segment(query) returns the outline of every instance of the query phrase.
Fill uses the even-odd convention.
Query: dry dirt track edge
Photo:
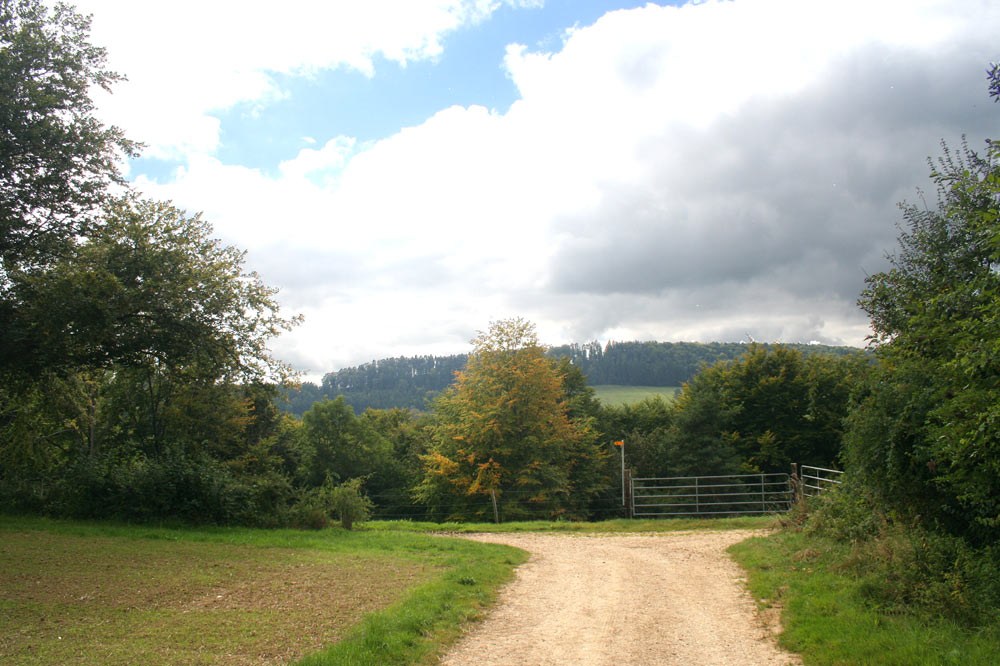
[[[590,535],[538,533],[462,535],[467,538],[519,547],[531,553],[530,560],[519,568],[515,580],[502,591],[497,606],[441,659],[444,666],[550,666],[695,665],[785,666],[802,663],[796,655],[781,650],[745,589],[742,571],[726,554],[726,547],[761,532],[743,531],[701,531],[634,535]]]

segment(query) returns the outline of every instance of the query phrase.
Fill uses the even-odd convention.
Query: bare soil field
[[[529,561],[518,569],[517,577],[502,593],[496,608],[442,658],[445,666],[543,666],[697,665],[783,666],[802,663],[797,656],[778,649],[771,630],[742,586],[742,572],[724,551],[730,545],[756,534],[748,530],[641,535],[489,534],[461,535],[467,538],[519,547],[532,553]]]

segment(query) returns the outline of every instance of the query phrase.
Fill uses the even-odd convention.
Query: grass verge
[[[406,521],[369,521],[360,528],[366,532],[397,531],[433,533],[439,534],[534,532],[591,533],[595,534],[612,533],[635,533],[668,532],[696,530],[773,529],[777,524],[777,519],[770,515],[724,518],[619,519],[595,522],[547,521],[531,521],[498,523],[441,523]]]
[[[780,612],[783,629],[780,640],[783,646],[802,655],[805,664],[840,665],[874,664],[916,666],[928,664],[996,665],[1000,654],[1000,620],[972,630],[946,618],[895,609],[885,612],[873,606],[866,591],[873,583],[850,566],[851,546],[822,537],[801,532],[785,531],[766,537],[753,538],[732,546],[729,551],[747,572],[750,590],[762,608]]]

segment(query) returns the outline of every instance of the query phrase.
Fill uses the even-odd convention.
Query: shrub
[[[362,494],[360,489],[362,478],[355,478],[330,489],[329,494],[330,502],[333,510],[339,517],[342,527],[348,530],[352,529],[353,523],[368,519],[374,506],[370,499]]]
[[[28,494],[29,488],[20,489],[21,497],[5,498],[3,503],[16,506],[33,500],[37,511],[63,517],[146,521],[170,519],[197,524],[275,525],[280,523],[284,504],[289,493],[287,482],[279,478],[239,478],[218,461],[189,457],[179,452],[155,459],[140,456],[124,461],[102,456],[87,456],[69,468],[43,493]]]
[[[331,516],[336,515],[345,529],[351,530],[354,523],[368,519],[374,506],[370,499],[363,495],[361,491],[362,478],[354,478],[336,486],[328,477],[322,486],[302,491],[298,500],[291,510],[291,522],[294,526],[305,529],[322,529],[329,524]]]
[[[802,526],[807,532],[850,544],[850,552],[842,565],[862,580],[861,590],[867,605],[890,614],[917,614],[932,618],[944,616],[970,626],[978,626],[992,621],[1000,611],[1000,547],[975,548],[964,539],[926,525],[919,517],[903,520],[867,494],[848,484],[809,501],[805,508],[808,515]]]

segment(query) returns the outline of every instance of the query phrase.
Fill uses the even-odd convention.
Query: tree
[[[121,77],[105,68],[105,51],[88,43],[89,19],[60,4],[51,9],[39,0],[0,0],[0,462],[0,499],[79,515],[168,516],[247,521],[265,505],[272,521],[282,514],[291,489],[284,474],[301,466],[296,432],[283,426],[270,404],[276,394],[270,384],[287,379],[289,367],[269,356],[268,341],[297,322],[279,315],[275,292],[244,267],[244,253],[215,241],[209,224],[166,203],[143,200],[129,193],[117,166],[118,159],[135,153],[137,145],[95,119],[90,92],[96,85],[107,89]]]
[[[124,182],[117,169],[117,158],[136,154],[138,145],[126,139],[118,128],[104,126],[93,116],[94,106],[89,93],[94,86],[106,89],[123,78],[105,68],[106,51],[88,43],[90,20],[61,4],[50,10],[41,0],[0,0],[0,258],[0,295],[6,296],[11,272],[33,269],[71,248],[77,237],[93,228],[110,186]]]
[[[674,404],[672,419],[664,445],[677,475],[682,468],[690,474],[749,472],[785,472],[793,461],[830,467],[839,456],[843,418],[847,414],[849,393],[854,376],[865,362],[862,357],[826,357],[817,355],[806,358],[796,349],[753,345],[741,358],[706,366],[687,384]]]
[[[104,222],[89,238],[43,270],[15,276],[14,290],[20,302],[9,339],[0,349],[2,365],[32,379],[48,373],[63,377],[102,370],[113,371],[117,388],[128,384],[127,393],[121,396],[133,418],[125,438],[151,452],[163,451],[170,422],[180,434],[192,433],[183,446],[201,449],[200,440],[221,426],[239,440],[247,404],[227,384],[238,381],[248,385],[286,380],[288,367],[270,356],[266,344],[298,321],[281,317],[273,289],[264,285],[257,274],[243,269],[244,253],[211,238],[211,225],[166,203],[147,201],[128,195],[107,202]],[[225,447],[220,437],[214,445]]]
[[[938,186],[938,206],[934,210],[902,205],[905,228],[899,235],[899,251],[890,257],[891,269],[870,277],[858,303],[871,317],[875,350],[880,362],[867,379],[855,402],[845,443],[849,468],[880,500],[897,510],[944,526],[974,541],[995,542],[1000,536],[1000,262],[1000,143],[990,140],[981,156],[965,146],[956,154],[945,148],[943,156],[932,167],[932,176]],[[997,68],[991,69],[991,95],[997,90]]]
[[[105,222],[86,240],[41,270],[16,275],[15,288],[21,303],[14,326],[24,334],[1,347],[3,369],[17,368],[20,379],[2,384],[8,408],[0,409],[0,457],[8,462],[0,482],[24,478],[42,488],[81,465],[100,464],[109,471],[137,457],[211,459],[212,464],[238,460],[270,429],[265,419],[267,392],[261,385],[285,379],[287,367],[269,356],[266,345],[273,336],[296,322],[280,317],[273,291],[243,267],[244,254],[211,238],[211,228],[197,216],[189,216],[169,205],[126,196],[107,202]]]
[[[519,318],[494,322],[472,342],[474,349],[463,372],[458,373],[455,384],[432,404],[437,420],[431,451],[424,457],[425,475],[416,493],[426,503],[439,508],[439,515],[449,518],[491,517],[490,496],[494,495],[503,505],[506,517],[540,517],[581,516],[590,496],[606,482],[597,470],[604,455],[594,442],[593,432],[569,420],[561,376],[538,342],[532,324]]]
[[[381,490],[386,484],[386,469],[391,466],[391,445],[364,420],[357,418],[351,406],[347,405],[341,395],[334,400],[325,400],[314,404],[302,417],[302,436],[311,457],[306,464],[306,480],[309,485],[320,486],[326,479],[345,480],[372,475],[376,477],[370,485],[372,490]]]
[[[15,288],[22,306],[14,320],[16,333],[3,348],[2,363],[35,371],[57,367],[80,368],[120,366],[174,370],[185,369],[210,379],[273,380],[285,377],[287,366],[270,357],[266,347],[269,340],[299,321],[280,317],[274,289],[264,285],[257,273],[244,270],[245,253],[212,239],[211,226],[197,215],[191,216],[171,205],[127,195],[107,202],[104,224],[84,243],[43,271],[17,277]]]

